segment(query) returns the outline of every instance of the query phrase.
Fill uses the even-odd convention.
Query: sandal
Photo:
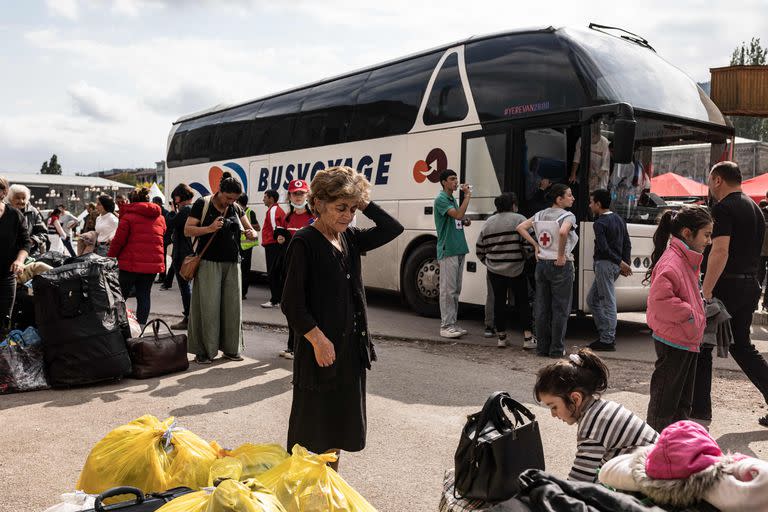
[[[766,427],[768,427],[768,414],[766,414],[758,419],[758,423],[763,426]]]

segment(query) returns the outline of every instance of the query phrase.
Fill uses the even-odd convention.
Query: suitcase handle
[[[94,510],[98,512],[104,512],[105,510],[102,504],[102,501],[115,496],[126,494],[133,494],[136,498],[135,505],[143,503],[144,499],[143,493],[139,488],[128,486],[122,486],[110,489],[102,493],[95,499]]]

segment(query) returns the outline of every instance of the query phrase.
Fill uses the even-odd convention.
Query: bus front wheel
[[[431,241],[423,244],[416,248],[408,257],[406,261],[403,276],[402,288],[407,304],[419,315],[436,318],[440,316],[439,305],[439,266],[436,254],[436,241]]]

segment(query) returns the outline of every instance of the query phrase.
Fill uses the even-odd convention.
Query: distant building
[[[90,173],[89,176],[107,178],[111,178],[117,181],[129,183],[157,183],[163,186],[165,175],[165,161],[155,162],[155,168],[130,168],[103,170]]]
[[[42,210],[50,209],[57,205],[63,204],[68,210],[78,213],[82,212],[88,202],[92,202],[101,194],[107,194],[113,197],[118,193],[128,193],[134,186],[99,177],[66,175],[30,174],[0,171],[0,175],[6,177],[10,184],[21,184],[27,186],[31,192],[30,202]]]
[[[653,149],[653,163],[654,175],[658,175],[671,172],[705,183],[710,167],[711,156],[710,158],[711,144],[696,144],[658,147]],[[768,172],[768,142],[764,142],[736,137],[733,155],[733,159],[740,167],[744,180],[749,179]]]

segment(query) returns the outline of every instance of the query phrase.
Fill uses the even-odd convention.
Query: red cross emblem
[[[551,237],[548,232],[543,232],[539,237],[539,242],[541,246],[546,248],[550,245],[552,240]]]

